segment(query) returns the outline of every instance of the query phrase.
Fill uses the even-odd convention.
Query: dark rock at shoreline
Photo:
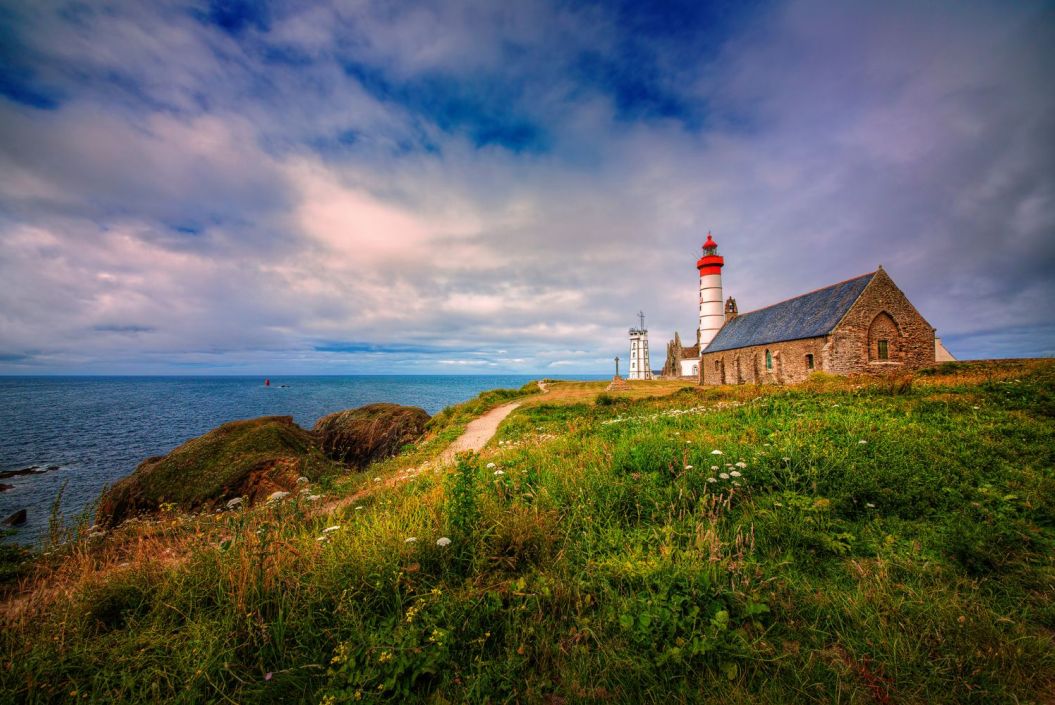
[[[27,510],[24,508],[15,512],[3,520],[1,523],[6,526],[17,527],[24,525],[27,521]]]
[[[103,527],[112,527],[136,515],[154,513],[167,504],[184,511],[218,508],[234,497],[246,496],[250,502],[265,499],[275,491],[294,489],[299,476],[315,480],[325,474],[342,470],[319,452],[314,436],[295,424],[290,416],[273,416],[226,423],[200,437],[188,441],[164,456],[147,458],[131,473],[101,495],[96,522]]]
[[[418,441],[423,437],[430,417],[423,409],[388,403],[377,403],[328,415],[318,421],[313,430],[318,437],[324,453],[332,459],[362,468],[374,461],[394,455],[406,445]]]
[[[0,471],[0,479],[7,479],[18,476],[43,474],[49,470],[58,469],[59,466],[48,466],[48,469],[40,469],[40,466],[32,466],[17,470]]]
[[[5,491],[13,488],[15,486],[2,483],[0,483],[0,492],[4,492]]]

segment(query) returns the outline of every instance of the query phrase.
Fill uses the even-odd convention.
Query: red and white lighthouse
[[[724,264],[724,258],[717,254],[717,244],[709,233],[703,247],[704,254],[697,262],[700,278],[699,341],[701,355],[725,322],[722,288],[721,271]]]

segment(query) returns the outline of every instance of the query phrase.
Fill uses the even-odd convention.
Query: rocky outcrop
[[[3,520],[0,524],[11,527],[18,527],[24,525],[27,521],[27,510],[24,508],[15,512]]]
[[[324,417],[317,422],[313,430],[318,438],[324,453],[331,459],[361,468],[376,460],[394,455],[405,445],[418,441],[424,434],[430,417],[423,409],[389,403],[378,403],[336,413]]]
[[[237,497],[246,496],[250,502],[265,499],[276,492],[291,490],[302,476],[313,480],[328,472],[337,471],[341,468],[323,456],[312,434],[297,426],[289,416],[273,416],[227,423],[200,437],[188,441],[165,456],[148,458],[131,474],[106,491],[100,499],[97,520],[101,526],[111,527],[133,516],[157,511],[166,503],[185,511],[218,507]]]

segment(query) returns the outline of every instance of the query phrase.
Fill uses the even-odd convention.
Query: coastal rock
[[[430,416],[420,408],[387,403],[377,403],[328,415],[318,421],[313,430],[318,437],[324,453],[332,459],[361,469],[373,461],[395,455],[404,445],[418,441],[424,435]]]
[[[23,469],[16,470],[0,471],[0,479],[7,479],[18,476],[33,475],[42,474],[49,470],[58,468],[58,466],[49,466],[46,471],[38,466],[31,466]]]
[[[4,492],[5,491],[13,488],[15,486],[2,483],[0,483],[0,492]]]
[[[1,522],[4,526],[17,527],[24,525],[27,521],[27,510],[24,508],[15,512],[6,518]]]
[[[135,471],[112,486],[100,498],[97,521],[102,527],[112,527],[131,517],[158,511],[162,504],[170,503],[182,511],[214,510],[236,497],[244,497],[251,503],[265,499],[274,492],[294,489],[298,477],[303,476],[315,481],[325,474],[342,469],[321,454],[312,434],[298,427],[289,416],[273,416],[227,423],[200,437],[190,440],[164,456],[145,459]]]

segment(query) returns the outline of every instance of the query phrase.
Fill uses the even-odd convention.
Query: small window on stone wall
[[[889,360],[889,354],[888,339],[879,339],[877,342],[877,356],[879,360]]]
[[[772,370],[773,364],[772,356],[770,351],[766,349],[765,354],[765,366],[767,370]]]
[[[812,370],[814,369],[814,354],[806,354],[806,365],[807,369]]]

